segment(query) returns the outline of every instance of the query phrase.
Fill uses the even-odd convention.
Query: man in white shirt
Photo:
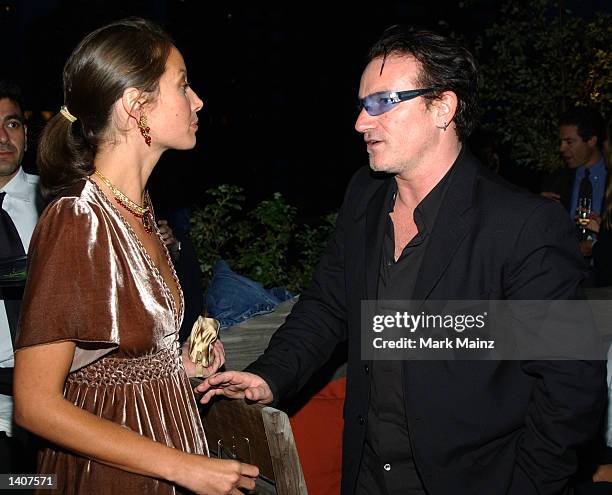
[[[15,84],[5,81],[0,81],[0,205],[3,225],[12,223],[17,232],[23,248],[23,252],[27,252],[31,236],[38,218],[38,177],[24,173],[21,165],[27,146],[27,130],[24,117],[20,90]],[[0,288],[0,473],[19,473],[15,470],[31,467],[22,462],[28,457],[24,454],[22,442],[17,441],[15,428],[12,421],[13,404],[12,397],[13,345],[15,338],[19,304],[17,301],[17,314],[11,315],[10,300],[19,299],[20,288]],[[5,257],[10,251],[9,245],[16,241],[7,234],[7,229],[0,229],[0,251]],[[18,291],[15,297],[14,290]]]

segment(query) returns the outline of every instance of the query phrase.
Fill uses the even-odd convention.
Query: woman
[[[178,333],[183,311],[183,296],[153,215],[144,184],[165,149],[191,149],[196,143],[197,114],[203,103],[189,86],[184,60],[164,31],[142,19],[117,21],[86,36],[72,53],[64,69],[64,107],[46,126],[39,147],[41,182],[46,191],[60,196],[42,214],[30,247],[29,277],[24,298],[15,362],[15,422],[53,443],[39,458],[39,473],[55,473],[60,493],[176,494],[179,485],[199,494],[240,494],[240,488],[252,489],[258,468],[237,462],[210,458],[193,394],[180,357]],[[218,344],[209,374],[222,365],[222,348]]]

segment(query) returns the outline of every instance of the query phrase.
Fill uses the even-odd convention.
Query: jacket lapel
[[[413,299],[418,300],[423,300],[427,299],[446,270],[462,240],[473,226],[473,215],[471,209],[477,167],[473,157],[464,147],[453,166],[454,167],[447,190],[437,215],[434,227],[431,233],[426,253],[424,257],[417,277]]]
[[[385,227],[388,215],[387,206],[392,194],[393,177],[389,177],[382,186],[377,189],[369,203],[366,212],[365,238],[366,268],[366,291],[367,299],[373,300],[377,298],[379,276]]]

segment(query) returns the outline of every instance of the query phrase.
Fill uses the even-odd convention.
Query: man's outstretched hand
[[[234,399],[245,399],[252,402],[266,404],[272,402],[273,398],[272,392],[268,384],[259,376],[248,372],[231,371],[227,371],[212,375],[204,380],[195,388],[195,392],[204,394],[199,401],[204,404],[208,403],[214,395],[221,395]]]

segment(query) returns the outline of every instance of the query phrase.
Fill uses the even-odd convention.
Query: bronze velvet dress
[[[76,350],[64,390],[65,398],[85,410],[168,446],[192,453],[209,455],[193,392],[181,361],[178,337],[183,308],[183,297],[179,286],[180,308],[176,307],[172,293],[133,230],[115,206],[92,180],[85,179],[48,207],[40,219],[31,241],[28,276],[17,348],[59,341],[75,341]],[[179,492],[179,488],[167,482],[131,473],[96,462],[52,445],[41,453],[38,469],[40,473],[56,473],[59,494],[170,494]]]

